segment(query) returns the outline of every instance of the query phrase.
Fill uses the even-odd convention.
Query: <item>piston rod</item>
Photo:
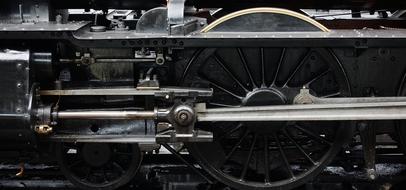
[[[158,115],[158,111],[60,111],[54,113],[57,119],[91,119],[122,120],[128,119],[131,120],[138,120],[153,119],[157,119]]]

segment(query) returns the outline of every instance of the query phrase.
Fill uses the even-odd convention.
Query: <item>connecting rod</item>
[[[197,111],[197,120],[200,121],[328,121],[351,120],[399,120],[406,119],[406,102],[375,102],[371,103],[343,103],[311,104],[290,105],[268,106],[245,107],[231,108],[202,109]]]

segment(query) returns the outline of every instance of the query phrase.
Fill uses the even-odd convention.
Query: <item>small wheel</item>
[[[137,144],[117,144],[95,143],[58,143],[56,146],[56,155],[61,170],[67,179],[71,181],[76,186],[83,189],[114,190],[128,183],[135,175],[140,165],[142,159],[142,155]]]

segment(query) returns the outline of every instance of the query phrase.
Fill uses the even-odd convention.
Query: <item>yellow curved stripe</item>
[[[318,22],[306,16],[296,12],[290,10],[278,8],[273,8],[264,7],[260,8],[252,8],[238,11],[231,13],[216,20],[201,30],[202,33],[206,33],[220,24],[233,18],[244,15],[256,13],[269,13],[280,14],[294,17],[302,20],[309,23],[318,28],[322,31],[325,32],[330,32],[330,30]]]

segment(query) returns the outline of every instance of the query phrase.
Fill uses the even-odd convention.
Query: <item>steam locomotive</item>
[[[239,0],[235,1],[217,0],[151,0],[82,0],[27,0],[23,1],[1,0],[0,8],[0,161],[23,163],[33,161],[41,163],[55,160],[63,173],[74,185],[82,189],[112,190],[124,186],[136,175],[145,154],[158,154],[159,149],[165,148],[181,158],[180,152],[191,155],[210,177],[234,189],[293,189],[314,179],[342,153],[359,147],[363,153],[360,163],[367,179],[372,181],[379,177],[376,171],[376,147],[390,144],[401,150],[406,150],[406,67],[406,11],[406,2],[398,0],[335,0],[331,1],[311,0]],[[328,12],[323,15],[310,15],[309,10]],[[346,13],[328,14],[335,9],[345,9]],[[347,15],[345,19],[334,16]],[[197,171],[194,164],[188,164]],[[385,136],[384,142],[378,137]]]

